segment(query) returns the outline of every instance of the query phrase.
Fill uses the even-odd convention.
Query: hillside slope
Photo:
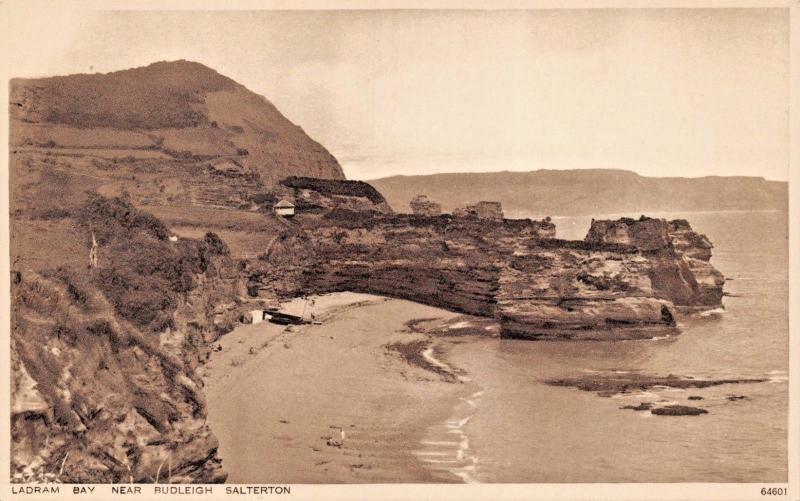
[[[408,211],[411,198],[418,194],[423,194],[440,203],[446,211],[482,200],[501,201],[507,215],[524,214],[577,215],[664,211],[743,210],[787,210],[788,190],[787,183],[751,177],[653,178],[623,170],[588,169],[584,170],[540,170],[528,172],[459,173],[419,176],[397,176],[369,181],[386,197],[393,210]]]
[[[206,422],[206,406],[199,369],[217,337],[232,328],[238,316],[242,285],[227,246],[211,232],[201,239],[168,240],[169,230],[154,216],[137,210],[123,200],[94,197],[76,211],[76,218],[57,222],[65,227],[61,237],[38,247],[53,247],[45,260],[15,262],[11,298],[12,403],[11,446],[12,479],[16,482],[58,481],[63,482],[222,482],[225,478],[217,452],[217,442]],[[93,261],[89,256],[92,242],[96,242]],[[39,233],[39,242],[45,241],[47,234]]]
[[[337,161],[330,153],[282,115],[270,102],[230,79],[201,64],[182,60],[171,62],[159,62],[143,67],[103,74],[82,74],[36,79],[12,79],[10,94],[12,127],[11,148],[28,150],[49,149],[52,153],[88,155],[100,158],[135,158],[193,160],[226,160],[247,172],[257,175],[261,182],[270,185],[289,175],[342,179],[344,175]]]

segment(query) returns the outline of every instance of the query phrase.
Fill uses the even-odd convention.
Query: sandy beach
[[[469,466],[464,450],[467,445],[459,427],[466,423],[458,415],[475,390],[467,378],[449,373],[442,347],[423,334],[411,332],[405,322],[423,318],[455,318],[457,314],[410,302],[356,293],[339,293],[315,297],[314,314],[322,325],[283,326],[266,323],[243,325],[221,338],[205,370],[210,425],[220,443],[219,452],[231,483],[459,482],[465,479],[457,467]],[[308,305],[299,298],[283,306],[282,310],[300,315]],[[444,438],[431,440],[431,428],[445,422]]]

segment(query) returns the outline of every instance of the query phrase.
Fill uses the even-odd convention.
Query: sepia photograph
[[[358,497],[458,499],[457,484],[582,484],[587,499],[594,484],[750,484],[736,499],[798,499],[789,487],[798,438],[790,404],[790,314],[790,188],[792,73],[789,32],[797,9],[787,4],[742,8],[419,8],[218,8],[179,6],[61,3],[57,9],[11,1],[4,14],[8,21],[7,84],[7,280],[4,334],[7,428],[7,499],[72,499],[85,495],[130,498],[304,496],[304,488],[391,485]],[[650,489],[646,499],[674,499],[677,491]],[[515,499],[540,499],[522,486]]]

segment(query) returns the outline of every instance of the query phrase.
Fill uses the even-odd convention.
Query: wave
[[[413,452],[418,461],[428,468],[435,470],[442,470],[456,476],[466,483],[472,483],[479,482],[476,475],[478,459],[470,448],[470,441],[465,428],[474,416],[478,403],[484,392],[480,391],[475,391],[467,397],[460,397],[452,416],[442,424],[435,427],[424,440],[420,441],[421,448]]]
[[[722,315],[726,313],[726,311],[724,308],[720,307],[721,308],[716,308],[714,309],[701,312],[698,316],[703,317]]]

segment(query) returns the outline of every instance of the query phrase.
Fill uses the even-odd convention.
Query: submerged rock
[[[690,388],[703,388],[725,384],[759,383],[767,381],[767,379],[697,379],[673,375],[663,376],[656,376],[637,373],[627,373],[623,374],[603,375],[594,374],[573,378],[565,378],[546,380],[547,385],[573,387],[583,391],[590,391],[597,392],[601,396],[607,396],[634,391],[644,391],[656,387],[664,387],[685,389]]]
[[[650,412],[655,415],[674,416],[691,416],[705,414],[709,413],[706,409],[680,405],[671,405],[667,406],[654,408]]]
[[[748,396],[742,395],[727,395],[727,400],[731,401],[746,400],[750,400]]]
[[[649,410],[651,409],[653,404],[647,402],[643,402],[635,406],[631,405],[628,405],[620,407],[620,409],[628,409],[636,411],[644,411]]]

